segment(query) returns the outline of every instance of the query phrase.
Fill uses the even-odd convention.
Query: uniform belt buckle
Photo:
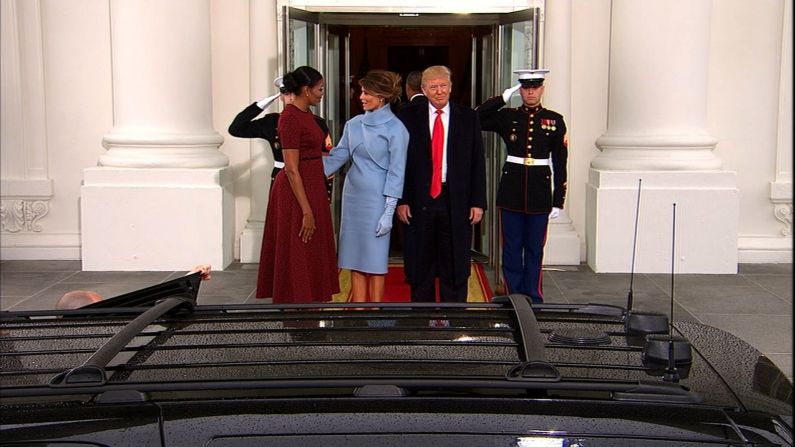
[[[523,159],[523,164],[526,166],[533,166],[535,163],[535,159],[530,157],[527,157]]]

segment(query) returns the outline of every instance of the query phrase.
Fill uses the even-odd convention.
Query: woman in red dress
[[[257,298],[273,297],[273,304],[294,303],[328,302],[334,294],[340,292],[331,215],[321,157],[326,136],[315,120],[309,106],[319,105],[324,92],[323,76],[313,68],[303,65],[283,77],[284,92],[295,94],[292,104],[286,105],[278,121],[278,134],[281,141],[285,165],[272,184],[265,225],[256,294]]]

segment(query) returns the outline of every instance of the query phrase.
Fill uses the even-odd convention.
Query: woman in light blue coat
[[[402,194],[409,133],[392,111],[390,105],[399,101],[401,93],[401,77],[395,73],[383,70],[370,70],[359,82],[362,91],[359,97],[366,114],[356,116],[346,123],[340,142],[323,161],[325,173],[328,177],[350,160],[351,165],[346,174],[343,188],[338,267],[351,270],[351,287],[350,302],[383,301],[385,277],[388,269],[388,256],[393,216],[397,201]]]

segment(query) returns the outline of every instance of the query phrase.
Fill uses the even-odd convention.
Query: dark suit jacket
[[[395,114],[399,114],[399,111],[412,106],[416,106],[420,104],[427,106],[428,100],[426,96],[421,94],[415,96],[409,101],[403,101],[399,104],[397,113]]]
[[[470,269],[470,254],[472,227],[469,221],[470,208],[475,207],[486,209],[486,187],[485,162],[480,123],[477,113],[472,109],[451,103],[450,110],[447,151],[447,184],[452,222],[452,240],[454,255],[454,282],[459,283],[469,277]],[[406,261],[406,275],[412,283],[421,264],[415,262],[419,248],[428,245],[431,241],[424,241],[416,230],[424,219],[423,208],[432,200],[429,193],[432,172],[431,143],[427,98],[425,103],[412,104],[402,109],[398,115],[410,133],[403,194],[400,204],[408,204],[413,217],[407,227],[404,254]]]
[[[419,94],[421,95],[416,95],[408,102],[411,104],[421,104],[426,105],[428,104],[428,100],[426,96],[423,94]]]

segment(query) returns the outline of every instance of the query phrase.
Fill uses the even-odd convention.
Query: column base
[[[82,269],[86,271],[148,271],[188,270],[196,264],[211,264],[214,269],[223,269],[233,261],[234,228],[234,199],[230,187],[229,168],[194,169],[143,169],[99,167],[86,169],[81,194]]]
[[[579,265],[581,262],[580,251],[581,253],[581,243],[578,235],[571,225],[567,215],[566,220],[559,223],[554,221],[550,222],[544,253],[543,265]],[[561,214],[561,220],[565,216]]]
[[[259,263],[264,227],[264,222],[260,221],[249,221],[246,227],[241,234],[240,239],[240,263]]]
[[[772,237],[760,236],[740,237],[738,240],[738,257],[740,263],[792,263],[793,259],[793,238],[790,236]]]
[[[735,173],[727,171],[605,171],[591,168],[586,196],[586,217],[587,263],[596,272],[626,273],[631,271],[638,179],[642,180],[635,263],[635,271],[639,273],[671,273],[672,204],[676,202],[676,260],[674,267],[676,273],[737,274],[738,250],[739,200]]]

